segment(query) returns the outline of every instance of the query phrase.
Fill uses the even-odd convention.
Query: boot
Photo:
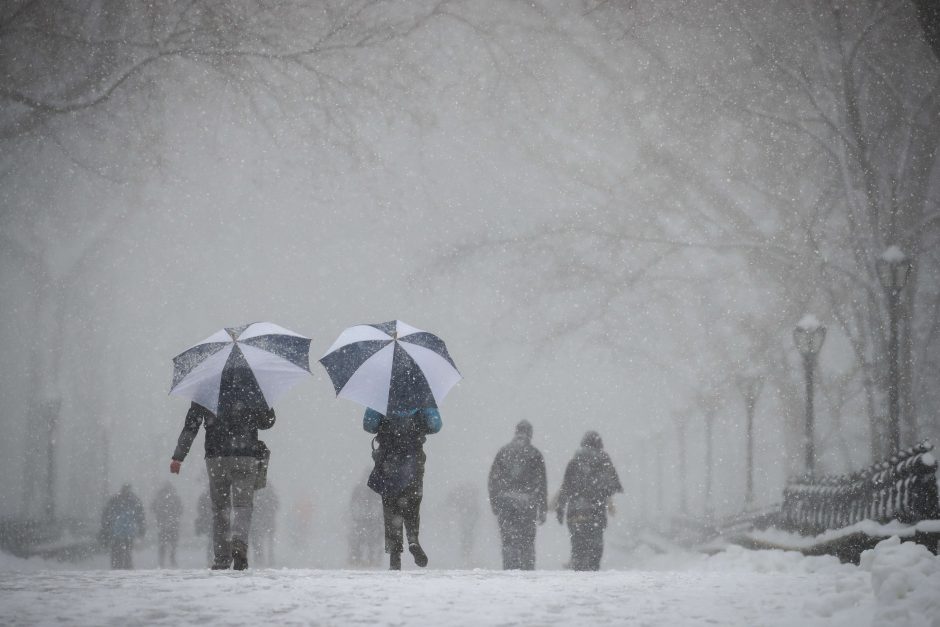
[[[416,542],[409,543],[409,550],[414,557],[415,564],[420,567],[426,567],[428,563],[428,557],[420,545]]]
[[[233,567],[234,570],[244,570],[248,568],[247,547],[246,542],[239,540],[233,540],[232,543]]]
[[[232,563],[231,550],[231,546],[230,542],[225,542],[218,546],[215,547],[215,555],[213,563],[211,567],[212,570],[220,570],[229,569]]]
[[[401,570],[401,552],[394,552],[390,553],[389,570]]]

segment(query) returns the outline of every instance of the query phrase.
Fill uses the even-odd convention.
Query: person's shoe
[[[414,557],[415,564],[420,567],[426,567],[428,563],[428,558],[425,552],[417,542],[409,543],[409,550]]]
[[[247,547],[243,541],[238,540],[234,540],[232,543],[233,567],[234,570],[244,570],[248,568]]]
[[[401,570],[401,553],[391,553],[389,561],[389,570]]]
[[[232,563],[231,550],[231,545],[227,542],[220,546],[217,545],[213,563],[210,568],[213,570],[222,570],[229,569]]]

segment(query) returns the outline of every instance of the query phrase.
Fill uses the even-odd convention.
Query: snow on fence
[[[785,529],[805,535],[814,535],[830,530],[844,528],[868,519],[883,524],[895,520],[906,525],[940,518],[936,472],[939,463],[931,452],[934,446],[925,442],[898,453],[890,459],[849,475],[829,476],[814,480],[795,481],[786,486],[779,524]]]
[[[895,536],[904,541],[910,540],[925,546],[936,555],[940,538],[940,501],[938,497],[937,471],[938,465],[930,444],[925,442],[901,452],[889,459],[852,474],[792,481],[785,487],[782,507],[769,525],[754,524],[749,530],[739,529],[723,535],[726,540],[754,549],[779,549],[799,551],[806,555],[833,555],[844,561],[858,564],[862,553],[884,539]]]

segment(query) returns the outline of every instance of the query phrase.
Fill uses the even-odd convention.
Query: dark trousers
[[[418,543],[418,537],[420,521],[420,507],[423,494],[423,463],[419,463],[415,476],[411,483],[398,495],[382,497],[385,535],[385,553],[401,553],[403,549],[403,527],[408,543]]]
[[[132,557],[133,538],[118,538],[116,537],[112,539],[110,547],[111,569],[133,569]]]
[[[257,459],[246,456],[206,458],[213,515],[213,545],[216,564],[222,564],[231,560],[231,542],[238,541],[248,544],[253,506],[253,501],[256,477]]]
[[[502,555],[503,569],[535,570],[535,547],[536,525],[535,520],[527,516],[521,516],[504,515],[498,517],[498,522],[502,545]]]
[[[604,546],[603,541],[604,527],[596,522],[573,523],[569,522],[569,530],[571,541],[571,560],[570,565],[571,569],[579,571],[599,571]]]

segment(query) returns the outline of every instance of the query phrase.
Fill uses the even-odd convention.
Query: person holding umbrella
[[[276,419],[271,403],[301,377],[309,374],[309,339],[270,323],[255,323],[240,327],[226,328],[174,358],[174,382],[169,393],[193,399],[169,467],[172,473],[178,474],[201,425],[205,425],[205,454],[212,508],[213,569],[246,569],[254,492],[259,483],[260,459],[267,449],[258,438],[258,431],[272,427]]]
[[[330,376],[337,394],[367,406],[363,419],[363,430],[377,435],[373,441],[374,468],[368,479],[368,486],[382,497],[386,551],[390,556],[390,570],[400,570],[405,538],[417,566],[426,567],[429,558],[419,542],[420,513],[426,457],[423,447],[427,435],[439,432],[443,424],[437,405],[461,377],[440,338],[397,320],[373,325],[358,325],[345,330],[320,361]]]

